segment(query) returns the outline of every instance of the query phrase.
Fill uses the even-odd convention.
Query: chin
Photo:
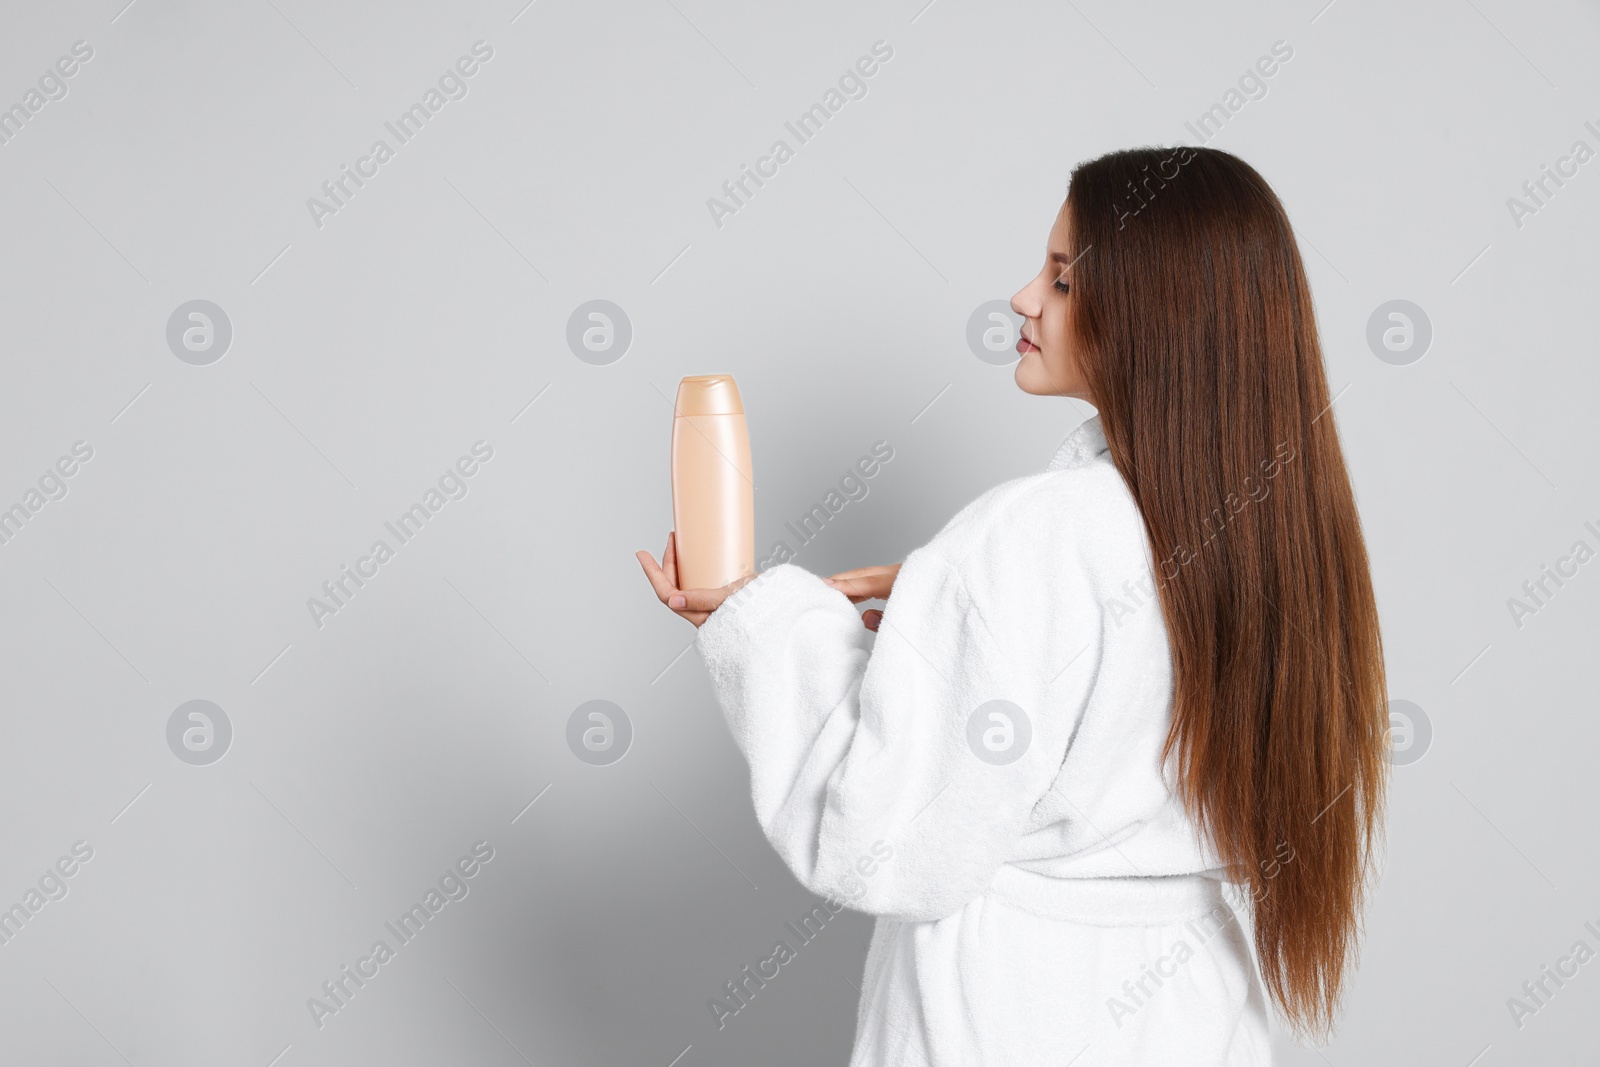
[[[1019,389],[1032,395],[1041,395],[1041,391],[1036,380],[1038,376],[1035,368],[1029,365],[1028,356],[1023,356],[1017,364],[1014,373],[1014,380]]]
[[[1087,400],[1081,386],[1075,386],[1064,393],[1044,372],[1043,368],[1037,363],[1030,365],[1026,356],[1017,364],[1014,374],[1015,383],[1023,391],[1031,395],[1055,397],[1068,397]]]

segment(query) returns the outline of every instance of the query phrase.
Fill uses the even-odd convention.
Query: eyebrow
[[[1075,257],[1069,261],[1064,253],[1058,252],[1051,252],[1049,259],[1053,262],[1060,264],[1064,264],[1065,268],[1070,268],[1092,249],[1092,245],[1086,247]]]

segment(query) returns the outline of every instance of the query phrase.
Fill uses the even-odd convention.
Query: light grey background
[[[1600,922],[1594,837],[1599,563],[1590,562],[1519,628],[1506,602],[1600,522],[1594,413],[1600,160],[1589,162],[1519,228],[1506,202],[1581,139],[1600,149],[1600,18],[1593,4],[1486,1],[1187,4],[896,2],[748,5],[709,1],[425,3],[9,2],[0,34],[0,106],[16,102],[79,39],[95,54],[0,152],[0,298],[6,336],[0,410],[0,507],[15,504],[79,440],[94,454],[0,552],[0,907],[17,903],[78,840],[95,853],[0,951],[0,1044],[5,1062],[87,1064],[825,1064],[846,1060],[870,920],[844,914],[720,1033],[706,1003],[812,905],[755,826],[744,771],[682,623],[655,602],[632,553],[666,543],[670,397],[681,375],[733,372],[750,412],[761,554],[880,439],[895,457],[795,560],[817,573],[898,560],[986,487],[1041,468],[1088,408],[1026,396],[965,344],[968,314],[1033,276],[1072,164],[1117,147],[1198,142],[1187,127],[1281,39],[1294,53],[1210,142],[1252,161],[1283,197],[1303,244],[1382,609],[1392,695],[1424,708],[1434,732],[1426,757],[1395,769],[1384,874],[1338,1040],[1319,1052],[1282,1043],[1284,1064],[1570,1064],[1593,1052],[1600,962],[1590,962],[1519,1029],[1506,1002]],[[319,1030],[305,1004],[480,839],[495,850],[469,887]],[[305,605],[479,439],[494,458],[321,629]],[[306,205],[477,42],[495,50],[466,86],[320,229]],[[707,204],[881,39],[894,56],[736,215],[715,226]],[[625,759],[594,767],[567,748],[568,715],[592,698],[622,706],[635,732]],[[625,308],[634,340],[620,361],[592,366],[566,347],[568,316],[594,298]],[[1394,298],[1423,307],[1435,336],[1420,362],[1386,364],[1365,343],[1369,315]],[[195,298],[225,309],[234,339],[219,362],[191,366],[167,348],[167,317]],[[196,698],[224,708],[234,735],[222,760],[193,766],[167,747],[168,717]]]

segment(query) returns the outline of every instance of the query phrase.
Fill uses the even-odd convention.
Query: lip
[[[1015,348],[1019,355],[1024,355],[1030,352],[1036,352],[1041,349],[1031,341],[1024,335],[1020,335],[1019,340]]]

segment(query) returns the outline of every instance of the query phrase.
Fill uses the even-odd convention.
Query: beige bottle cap
[[[675,416],[687,416],[734,414],[743,414],[742,400],[733,376],[725,374],[711,374],[685,377],[681,379],[675,402]]]

